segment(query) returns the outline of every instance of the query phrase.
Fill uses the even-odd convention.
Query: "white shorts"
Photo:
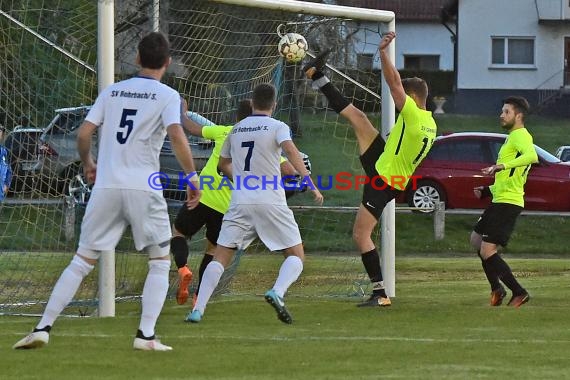
[[[298,226],[294,218],[293,212],[285,205],[231,205],[224,217],[217,244],[230,248],[234,248],[245,250],[257,236],[266,245],[269,250],[274,251],[286,249],[302,243]]]
[[[93,190],[81,225],[78,254],[83,250],[96,251],[105,251],[114,250],[127,226],[130,225],[136,249],[140,251],[149,246],[158,245],[169,241],[172,235],[168,211],[166,202],[162,194],[148,191],[136,190],[112,189],[103,188]]]

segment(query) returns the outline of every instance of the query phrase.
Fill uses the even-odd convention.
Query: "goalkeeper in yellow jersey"
[[[305,75],[312,80],[313,87],[318,89],[326,96],[330,106],[338,113],[349,121],[355,133],[359,147],[361,164],[367,176],[362,199],[353,228],[353,238],[361,254],[362,261],[373,287],[372,296],[357,306],[391,306],[391,301],[385,291],[381,269],[379,255],[371,236],[386,205],[405,189],[416,168],[428,153],[436,136],[436,124],[430,112],[426,110],[426,102],[428,91],[427,83],[421,78],[408,78],[403,80],[387,54],[386,49],[395,37],[395,33],[389,31],[381,40],[379,47],[383,75],[388,85],[396,107],[401,112],[391,132],[385,141],[366,115],[347,100],[322,72],[328,52],[326,51],[304,66]]]
[[[506,246],[515,225],[516,220],[524,207],[524,188],[531,165],[539,160],[534,146],[532,137],[525,127],[524,118],[529,109],[529,104],[524,97],[512,96],[504,99],[500,120],[501,125],[508,133],[508,137],[500,150],[496,164],[486,168],[482,169],[483,174],[495,176],[494,184],[488,187],[478,187],[474,189],[475,197],[480,198],[492,196],[492,202],[479,219],[472,232],[470,240],[473,247],[478,250],[484,271],[491,287],[491,293],[490,306],[497,306],[501,305],[506,293],[501,281],[512,291],[512,297],[509,302],[508,306],[519,307],[530,299],[528,292],[517,281],[508,265],[497,252],[498,246]]]

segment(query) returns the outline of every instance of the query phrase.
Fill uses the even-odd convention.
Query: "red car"
[[[476,209],[485,208],[491,200],[478,200],[473,193],[473,188],[493,184],[493,176],[482,175],[481,169],[496,163],[499,151],[507,135],[494,133],[462,132],[437,137],[428,155],[413,174],[420,177],[414,190],[410,180],[408,188],[396,201],[400,203],[408,203],[411,207],[432,208],[437,201],[444,201],[447,208],[463,208]],[[570,211],[570,162],[563,162],[543,149],[535,145],[539,161],[531,167],[525,188],[525,210]]]

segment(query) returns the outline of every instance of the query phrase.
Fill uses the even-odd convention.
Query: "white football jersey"
[[[282,150],[280,145],[283,141],[291,140],[290,130],[287,124],[265,115],[253,115],[244,119],[235,125],[226,140],[221,152],[221,157],[232,158],[233,182],[233,190],[231,204],[264,204],[287,205],[284,191],[281,181],[280,163]]]
[[[116,188],[154,191],[149,184],[149,177],[154,173],[160,171],[159,157],[166,133],[166,128],[173,124],[181,124],[180,97],[178,92],[157,80],[139,76],[110,85],[101,92],[85,119],[98,126],[99,142],[95,188]]]

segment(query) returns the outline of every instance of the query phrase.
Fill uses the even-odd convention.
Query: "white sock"
[[[224,272],[224,266],[220,262],[213,260],[207,266],[204,272],[198,292],[198,296],[196,302],[196,304],[193,310],[198,310],[203,315],[207,304],[219,282],[221,277]]]
[[[170,260],[156,259],[158,260],[149,260],[149,270],[145,282],[142,294],[142,313],[139,328],[145,337],[150,337],[155,334],[154,329],[166,298],[169,286],[169,280]]]
[[[36,328],[40,329],[48,326],[52,326],[65,307],[70,303],[78,289],[84,277],[88,275],[93,270],[94,266],[89,264],[79,256],[75,255],[70,263],[64,270],[60,276],[53,289],[41,319]]]
[[[325,76],[322,77],[318,79],[313,81],[312,80],[311,87],[315,90],[317,90],[321,88],[331,81]]]
[[[291,284],[297,280],[301,273],[303,269],[303,262],[299,257],[295,256],[288,256],[284,261],[281,266],[277,279],[273,287],[273,289],[278,296],[283,297],[287,290],[291,285]]]

